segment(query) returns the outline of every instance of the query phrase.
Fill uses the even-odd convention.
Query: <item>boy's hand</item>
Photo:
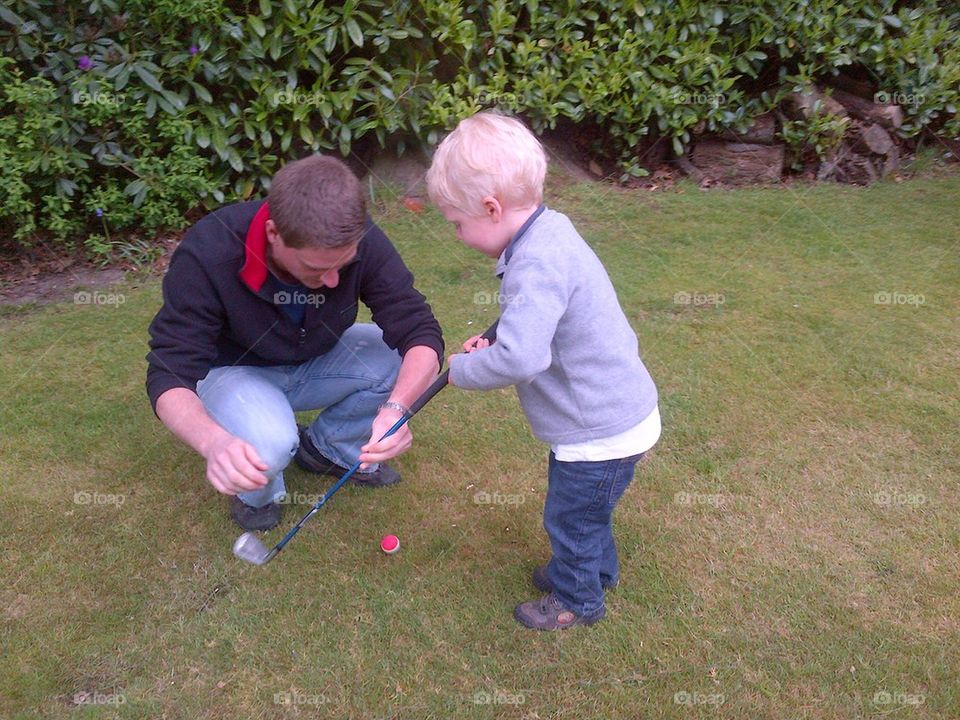
[[[475,335],[463,343],[463,351],[466,353],[470,353],[476,350],[486,348],[490,346],[490,341],[480,335]],[[452,365],[452,359],[458,355],[454,354],[449,356],[447,361],[448,367]],[[453,385],[452,376],[448,376],[448,383]]]
[[[480,335],[475,335],[463,343],[463,351],[467,353],[473,352],[474,350],[486,348],[490,346],[490,341]]]

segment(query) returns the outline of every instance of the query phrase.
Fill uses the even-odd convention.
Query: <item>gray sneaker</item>
[[[535,568],[532,573],[532,582],[535,587],[543,592],[548,593],[553,592],[553,587],[547,575],[547,565],[542,565]],[[603,590],[610,590],[616,588],[619,583],[619,578],[610,583],[603,583]]]
[[[514,614],[515,619],[527,628],[542,630],[557,630],[580,625],[591,625],[605,617],[605,609],[601,609],[596,615],[589,617],[579,616],[563,606],[552,592],[538,600],[533,600],[519,604],[515,607]]]

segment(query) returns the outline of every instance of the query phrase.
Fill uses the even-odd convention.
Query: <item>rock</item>
[[[903,113],[899,105],[879,103],[858,96],[840,89],[834,89],[833,93],[834,99],[838,102],[852,115],[867,122],[881,125],[886,128],[895,129],[900,127],[903,122]]]
[[[776,119],[772,113],[766,113],[756,117],[751,125],[741,133],[729,129],[722,132],[719,137],[730,142],[753,143],[770,145],[775,143],[776,135]]]
[[[861,142],[874,153],[882,155],[887,155],[895,148],[895,144],[889,134],[878,123],[864,128],[861,133]]]
[[[823,92],[815,86],[810,86],[802,92],[794,92],[787,95],[784,99],[786,106],[792,116],[797,119],[807,119],[816,114],[823,114],[827,113],[842,117],[848,117],[847,111],[841,103]]]
[[[767,145],[744,143],[731,143],[720,140],[706,140],[697,143],[691,156],[692,163],[702,175],[705,180],[730,184],[742,184],[779,182],[783,169],[785,151],[783,145]]]

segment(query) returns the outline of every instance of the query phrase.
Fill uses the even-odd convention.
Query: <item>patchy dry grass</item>
[[[111,289],[126,294],[122,306],[60,305],[0,317],[0,569],[0,716],[12,718],[267,718],[294,717],[418,718],[839,718],[960,716],[960,512],[957,496],[960,402],[960,176],[948,175],[867,189],[824,187],[701,193],[687,186],[656,196],[567,183],[549,202],[570,214],[609,268],[660,391],[666,432],[617,511],[624,582],[608,597],[609,618],[591,630],[541,636],[518,628],[510,616],[513,603],[533,596],[528,573],[547,554],[541,523],[545,448],[532,439],[511,391],[475,395],[447,389],[414,422],[416,447],[399,462],[406,482],[382,492],[349,487],[309,525],[278,561],[264,568],[242,566],[229,553],[237,531],[202,476],[201,462],[169,436],[151,414],[142,389],[147,324],[159,302],[159,284]],[[457,245],[436,213],[413,214],[388,199],[379,218],[414,269],[453,345],[489,322],[497,311],[483,299],[497,289],[488,261]],[[376,542],[385,531],[399,534],[404,548],[394,558],[380,554]],[[321,489],[314,479],[291,469],[289,491],[310,494]],[[523,497],[512,504],[477,504],[478,491]],[[285,526],[307,508],[288,507]]]

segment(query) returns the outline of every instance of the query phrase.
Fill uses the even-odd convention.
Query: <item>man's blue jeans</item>
[[[278,500],[285,494],[283,471],[295,455],[299,442],[294,412],[324,408],[307,430],[316,448],[326,457],[344,467],[351,466],[360,454],[360,447],[370,439],[371,425],[380,405],[387,400],[395,383],[401,360],[399,354],[384,344],[379,327],[369,324],[358,324],[346,330],[334,350],[300,365],[263,367],[241,365],[213,368],[197,387],[197,392],[207,411],[225,430],[251,444],[268,467],[266,474],[270,481],[262,489],[237,495],[245,503],[257,508]]]
[[[643,457],[643,453],[621,459],[593,462],[560,462],[551,451],[549,458],[548,488],[544,512],[544,526],[551,543],[552,557],[547,566],[547,576],[557,597],[566,608],[581,616],[590,617],[601,614],[605,611],[603,586],[616,584],[619,572],[618,558],[612,531],[612,513],[618,501],[632,481],[636,463]]]

